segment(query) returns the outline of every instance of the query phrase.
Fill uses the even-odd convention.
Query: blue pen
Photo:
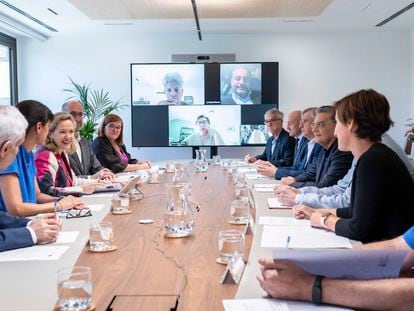
[[[289,244],[290,242],[291,236],[288,236],[287,239],[286,244],[286,248],[289,248]]]

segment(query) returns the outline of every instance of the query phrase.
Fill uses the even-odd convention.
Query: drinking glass
[[[112,223],[108,221],[104,221],[99,223],[90,225],[90,235],[89,246],[91,250],[97,252],[110,250],[112,247],[113,232]]]
[[[235,230],[224,230],[219,232],[218,244],[220,260],[224,262],[229,262],[234,255],[243,256],[245,245],[245,239],[244,235],[241,231]]]
[[[166,166],[166,172],[169,173],[174,173],[176,168],[175,169],[175,164],[173,163],[167,163]]]
[[[159,173],[158,170],[152,170],[149,172],[149,176],[148,183],[151,184],[158,184],[160,181]]]
[[[213,166],[220,166],[221,164],[221,159],[220,155],[215,155],[212,160],[213,160],[212,162]]]
[[[250,216],[250,208],[249,203],[247,198],[241,197],[237,199],[236,199],[231,202],[230,209],[231,220],[235,223],[246,224],[249,222]]]
[[[126,213],[129,211],[130,203],[130,198],[128,193],[120,193],[113,196],[112,201],[112,210],[114,213],[118,213],[123,214],[121,213]]]
[[[74,267],[67,267],[59,269],[57,277],[58,293],[58,301],[57,305],[60,311],[80,311],[87,310],[90,308],[92,301],[92,287],[91,268],[83,266],[76,266]]]

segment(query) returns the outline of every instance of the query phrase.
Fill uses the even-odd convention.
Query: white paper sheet
[[[91,210],[91,212],[98,212],[102,210],[105,206],[105,204],[88,204],[85,206]]]
[[[270,197],[272,198],[267,198],[268,205],[270,209],[290,209],[293,207],[290,205],[288,205],[279,200],[279,198],[275,197]]]
[[[114,192],[103,192],[101,193],[96,193],[88,195],[84,195],[85,198],[109,198],[113,196],[114,194]]]
[[[238,167],[238,172],[242,173],[246,173],[250,172],[257,173],[257,171],[256,167],[252,166],[245,166],[241,167]]]
[[[393,278],[398,277],[403,259],[405,258],[408,252],[407,250],[383,249],[341,249],[319,250],[312,250],[296,249],[298,250],[275,249],[273,252],[273,258],[290,260],[298,265],[309,273],[316,275],[322,275],[330,278],[363,279]]]
[[[254,184],[254,188],[269,188],[274,189],[275,186],[279,184],[277,183],[263,183],[259,184]]]
[[[309,226],[274,226],[264,225],[261,243],[261,247],[295,248],[353,248],[349,240],[349,239],[335,235],[335,233],[326,231],[327,230],[313,228]]]
[[[62,231],[64,232],[59,232],[58,238],[55,244],[63,244],[74,243],[76,240],[79,234],[79,231]]]
[[[223,303],[225,311],[282,311],[289,311],[287,303],[282,302],[272,299],[235,299],[233,300],[223,300]]]
[[[270,180],[273,178],[266,176],[265,176],[258,174],[250,173],[246,173],[245,176],[248,180],[255,180],[264,179]]]
[[[298,219],[291,217],[269,217],[263,216],[259,218],[259,224],[262,225],[284,226],[305,226],[309,227],[310,225],[310,221],[306,219]]]
[[[64,252],[69,249],[69,246],[34,246],[32,247],[24,248],[8,251],[0,252],[0,262],[15,261],[27,261],[48,260],[55,260],[59,259]]]
[[[273,188],[265,187],[257,187],[254,189],[258,192],[262,192],[273,193],[274,191],[274,189]]]

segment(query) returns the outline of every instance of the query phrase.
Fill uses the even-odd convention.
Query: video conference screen
[[[263,123],[265,112],[273,107],[278,107],[278,62],[266,62],[264,63],[221,63],[199,64],[131,64],[132,143],[134,147],[196,146],[224,146],[261,145],[265,144],[269,136]]]

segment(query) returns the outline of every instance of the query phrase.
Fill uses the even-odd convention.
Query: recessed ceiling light
[[[52,9],[50,8],[48,8],[46,9],[55,15],[58,15],[58,13]]]
[[[124,26],[133,25],[135,24],[131,22],[127,22],[125,23],[104,23],[105,26]]]

